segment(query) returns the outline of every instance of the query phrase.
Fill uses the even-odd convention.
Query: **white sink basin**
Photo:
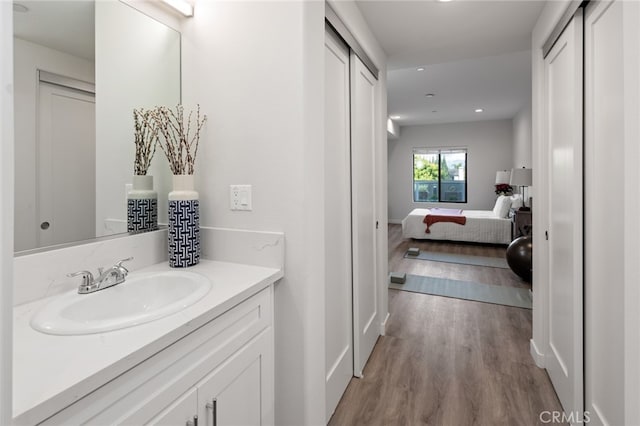
[[[149,322],[175,313],[195,303],[204,297],[211,289],[211,282],[202,275],[184,271],[172,271],[142,274],[132,274],[121,284],[89,294],[78,294],[76,290],[57,296],[35,313],[31,321],[31,326],[36,330],[47,334],[62,335],[80,335],[98,333],[130,327]]]

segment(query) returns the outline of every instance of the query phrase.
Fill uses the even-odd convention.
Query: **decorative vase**
[[[169,267],[188,267],[198,264],[200,259],[199,200],[199,195],[194,189],[194,175],[173,175],[173,189],[168,195],[168,218],[169,224],[168,235]]]
[[[147,175],[133,175],[132,190],[127,193],[127,231],[135,233],[157,230],[158,228],[157,192],[153,190],[153,176]]]

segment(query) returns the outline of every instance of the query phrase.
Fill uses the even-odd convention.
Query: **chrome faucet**
[[[124,282],[129,271],[122,265],[124,262],[133,260],[133,256],[119,261],[117,263],[105,271],[104,268],[98,268],[98,278],[94,280],[93,274],[89,271],[84,270],[68,274],[68,277],[82,276],[82,282],[78,289],[78,294],[86,294],[91,293],[111,287]]]

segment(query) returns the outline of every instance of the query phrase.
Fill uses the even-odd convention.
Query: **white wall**
[[[306,341],[308,336],[323,345],[321,323],[308,315],[308,299],[315,285],[322,289],[322,271],[314,265],[307,266],[308,259],[323,258],[317,236],[307,239],[310,226],[306,219],[306,209],[321,208],[322,199],[313,197],[322,194],[319,164],[305,163],[305,149],[314,142],[305,140],[304,123],[304,54],[303,5],[298,2],[202,2],[197,3],[195,17],[184,24],[183,32],[183,99],[186,104],[200,103],[209,120],[204,133],[196,165],[196,188],[201,195],[200,225],[258,230],[284,231],[286,240],[285,277],[276,287],[275,298],[276,424],[299,424],[312,423],[307,393],[309,377],[306,373],[313,351]],[[252,212],[233,212],[229,210],[229,184],[252,184]],[[316,177],[315,185],[307,187],[305,172]],[[317,371],[323,371],[323,364],[317,363]]]
[[[513,167],[517,168],[523,167],[532,168],[532,138],[531,134],[532,130],[531,126],[531,102],[529,99],[526,104],[513,119]]]
[[[525,106],[518,113],[513,119],[513,168],[532,168],[532,142],[531,103],[530,99]],[[535,199],[534,187],[529,185],[524,191],[524,197]],[[522,188],[516,188],[515,191],[518,192],[522,191]],[[526,201],[529,207],[529,201]],[[532,173],[536,172],[534,169]]]
[[[244,229],[283,231],[286,237],[285,277],[276,287],[275,300],[276,377],[276,425],[322,424],[324,419],[324,341],[324,313],[323,176],[324,22],[324,4],[320,2],[223,2],[201,1],[196,4],[195,16],[183,24],[183,100],[186,105],[198,103],[209,117],[196,164],[196,188],[201,194],[201,225]],[[253,212],[233,212],[229,210],[229,184],[251,184],[253,188]]]
[[[14,226],[13,222],[14,208],[13,196],[14,192],[14,157],[13,74],[13,19],[12,2],[0,2],[0,49],[3,53],[3,57],[0,63],[0,187],[2,191],[3,201],[0,205],[0,355],[0,425],[11,425],[12,413],[12,359],[13,311],[12,297],[13,289],[13,245]]]
[[[89,82],[94,82],[94,62],[65,53],[16,38],[14,46],[15,104],[15,160],[16,164],[15,175],[16,188],[15,195],[15,250],[20,251],[36,247],[37,224],[36,211],[36,122],[38,79],[37,70],[42,70]]]
[[[399,223],[413,208],[449,207],[473,210],[491,210],[495,203],[495,177],[498,170],[512,169],[513,131],[511,120],[488,121],[439,124],[403,127],[399,140],[388,142],[388,161],[389,167],[388,184],[389,214],[390,222]],[[420,147],[464,147],[468,148],[467,165],[467,203],[413,203],[412,189],[413,185],[412,150]]]
[[[114,1],[100,1],[95,4],[96,80],[96,236],[109,235],[122,230],[113,228],[112,220],[126,221],[125,184],[131,183],[134,169],[135,147],[133,141],[133,108],[151,108],[162,105],[174,108],[180,101],[180,34],[174,30],[122,3]],[[160,223],[167,223],[167,195],[171,187],[171,176],[165,156],[158,147],[148,174],[154,176],[154,188],[158,193],[158,219]]]

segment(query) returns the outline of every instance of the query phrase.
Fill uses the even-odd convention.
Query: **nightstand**
[[[532,221],[532,211],[530,210],[527,211],[523,210],[517,210],[514,212],[513,225],[513,238],[515,239],[521,236],[526,235],[530,235],[531,231]]]

